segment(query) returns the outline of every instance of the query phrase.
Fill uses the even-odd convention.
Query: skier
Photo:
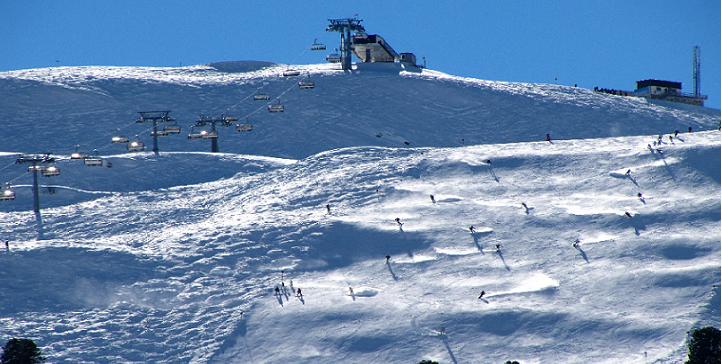
[[[529,209],[525,202],[522,202],[521,204],[525,209],[525,213],[528,214],[529,214]]]
[[[654,150],[650,144],[648,144],[647,147],[653,154],[654,152]],[[655,145],[656,147],[656,143],[655,141]]]
[[[5,243],[6,251],[9,252],[9,240],[6,240]]]
[[[350,295],[353,296],[354,296],[354,292],[352,288],[352,287],[349,286]]]
[[[552,143],[551,142],[551,138],[549,133],[547,133],[545,137],[545,141]]]
[[[275,294],[278,296],[280,296],[280,290],[278,286],[276,286],[275,289]]]
[[[670,134],[669,139],[672,144],[673,142],[673,138]]]
[[[580,240],[578,238],[574,240],[573,247],[575,248],[579,248]]]
[[[660,135],[662,134],[658,135],[658,141],[657,139],[658,144],[661,144],[662,142],[662,135]]]
[[[491,165],[491,163],[492,163],[490,159],[486,159],[485,161],[484,159],[484,163]]]
[[[328,204],[326,205],[327,211],[328,212],[326,213],[331,214],[331,209],[330,204]]]
[[[386,255],[385,257],[386,259],[386,263],[389,264],[390,260],[390,255]]]
[[[404,224],[399,220],[401,219],[397,217],[396,219],[395,217],[395,220],[400,227]]]
[[[300,288],[298,288],[297,291],[297,297],[298,297],[302,298],[303,296],[303,295]]]
[[[637,195],[637,197],[641,200],[643,200],[643,196],[641,192],[640,191]]]
[[[692,132],[692,128],[690,125],[688,128],[688,133],[691,133]]]
[[[632,218],[632,215],[627,211],[625,211],[625,215],[629,218]]]
[[[675,130],[674,133],[674,137],[677,137],[679,133],[679,130]]]
[[[496,248],[496,252],[500,252],[500,244],[496,244],[495,246]]]
[[[477,298],[479,299],[483,299],[481,298],[485,295],[485,291],[483,289],[480,293],[479,297]]]
[[[472,224],[469,228],[470,231],[473,235],[476,231],[475,230],[475,228]]]
[[[628,169],[625,173],[625,174],[627,177],[631,177],[631,169]]]
[[[433,203],[435,204],[436,203],[435,198],[433,194],[430,194],[430,198],[432,202]]]

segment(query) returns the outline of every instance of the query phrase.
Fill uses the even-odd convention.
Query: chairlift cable
[[[16,162],[12,162],[6,166],[2,168],[0,168],[0,171],[2,171],[16,164]]]

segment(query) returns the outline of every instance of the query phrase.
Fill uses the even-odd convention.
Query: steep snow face
[[[371,145],[386,146],[444,147],[476,144],[542,140],[547,132],[557,139],[637,135],[686,130],[690,125],[694,130],[717,129],[720,119],[718,110],[670,104],[651,104],[643,99],[595,93],[590,90],[556,85],[486,81],[452,76],[436,71],[392,73],[380,66],[368,65],[348,75],[335,69],[336,65],[274,66],[260,62],[233,63],[225,62],[207,66],[169,68],[137,67],[66,67],[0,72],[0,107],[3,111],[3,131],[0,141],[6,151],[50,151],[69,154],[76,143],[86,152],[96,148],[103,154],[112,154],[122,150],[122,146],[110,145],[110,136],[117,132],[130,136],[137,134],[150,146],[148,125],[135,124],[136,112],[146,110],[170,110],[184,128],[183,134],[161,138],[160,148],[166,151],[209,151],[209,141],[190,141],[183,137],[198,115],[233,115],[254,125],[252,133],[237,134],[230,128],[219,131],[221,151],[300,159],[319,152],[342,147]],[[252,101],[256,92],[266,93],[284,103],[285,112],[271,114],[266,111],[266,101]],[[315,89],[300,90],[297,86],[299,78],[309,75],[315,82]],[[283,77],[282,72],[289,67],[300,70],[300,77]]]
[[[47,240],[36,240],[38,227],[31,212],[0,212],[0,228],[11,241],[10,253],[0,254],[0,336],[33,337],[54,362],[416,362],[427,357],[441,362],[501,362],[510,359],[527,363],[680,362],[686,330],[698,323],[719,324],[720,240],[720,133],[712,131],[678,135],[651,153],[646,146],[657,138],[650,136],[485,145],[449,148],[406,148],[364,147],[327,151],[297,161],[246,157],[243,164],[220,155],[217,164],[234,166],[240,173],[219,179],[218,172],[208,172],[211,182],[171,187],[149,183],[142,189],[130,189],[109,178],[103,188],[119,192],[44,210],[43,233]],[[170,173],[183,163],[194,163],[200,179],[211,156],[173,154],[155,158],[115,155],[117,165],[153,166],[154,173]],[[285,288],[275,297],[273,287]],[[303,298],[292,295],[300,287]]]

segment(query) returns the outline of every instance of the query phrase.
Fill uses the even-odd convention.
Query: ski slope
[[[282,115],[256,114],[256,130],[245,136],[222,130],[220,154],[211,154],[181,137],[162,139],[160,158],[148,153],[126,153],[105,142],[113,129],[134,119],[133,108],[169,106],[180,120],[202,110],[217,111],[239,102],[237,117],[261,104],[241,99],[261,85],[282,92],[296,81],[277,76],[283,66],[229,73],[203,66],[178,68],[86,67],[14,71],[0,74],[3,108],[11,134],[3,134],[0,177],[19,183],[17,200],[0,205],[0,228],[11,249],[0,254],[0,341],[15,336],[34,338],[52,362],[322,362],[416,362],[427,358],[446,363],[502,362],[543,363],[681,362],[686,332],[695,325],[720,325],[720,136],[719,111],[654,104],[562,86],[496,82],[458,78],[434,71],[397,74],[381,70],[344,75],[323,65],[306,65],[318,87],[307,94],[293,87],[282,97],[288,108]],[[13,163],[11,151],[54,150],[65,158],[73,144],[101,147],[114,167],[88,168],[71,159],[59,162],[61,176],[41,180],[58,188],[54,195],[42,194],[43,220],[39,226],[30,209],[29,175]],[[646,149],[658,135],[689,126],[707,131],[683,133],[659,146],[663,153]],[[273,290],[282,280],[289,290],[276,297]],[[291,294],[291,282],[303,291],[303,301]],[[538,141],[551,131],[554,143]]]
[[[183,137],[200,114],[216,116],[222,113],[235,116],[256,126],[252,133],[239,134],[229,128],[220,131],[220,151],[298,159],[335,148],[372,145],[394,147],[436,147],[543,140],[547,132],[555,139],[569,139],[651,134],[688,130],[689,125],[695,130],[718,129],[720,111],[678,104],[651,104],[644,99],[596,93],[590,90],[557,85],[487,81],[453,76],[429,69],[420,73],[395,71],[380,64],[368,64],[351,74],[345,74],[330,64],[291,66],[303,72],[299,77],[283,77],[282,72],[290,66],[282,65],[265,67],[257,62],[237,62],[235,69],[224,63],[220,70],[239,69],[247,72],[224,72],[210,66],[167,68],[135,67],[62,67],[0,72],[0,107],[3,111],[3,126],[23,132],[21,139],[10,133],[0,135],[3,151],[48,151],[69,155],[77,143],[86,153],[97,148],[101,154],[113,154],[123,151],[122,146],[110,145],[110,138],[117,130],[130,137],[137,135],[150,147],[148,125],[135,124],[138,110],[170,110],[184,130],[181,135],[161,138],[160,149],[168,151],[211,151],[208,141],[190,141]],[[266,103],[251,98],[258,91],[280,99],[287,110],[282,113],[269,114],[265,109]],[[299,90],[296,82],[307,74],[316,82],[316,89]],[[34,150],[28,150],[27,140],[32,140]]]

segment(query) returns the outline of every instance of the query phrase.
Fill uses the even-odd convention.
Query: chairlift
[[[41,170],[42,175],[48,177],[56,176],[60,175],[60,168],[55,165],[51,165]]]
[[[116,135],[111,138],[111,142],[114,144],[122,144],[127,143],[129,142],[129,138],[125,136],[120,135]]]
[[[257,94],[253,96],[254,101],[265,101],[270,100],[270,95],[266,94]]]
[[[28,172],[41,172],[41,173],[45,170],[45,166],[39,165],[32,165],[28,166]]]
[[[326,57],[326,61],[330,63],[340,63],[341,61],[341,56],[338,52],[338,49],[336,49],[336,52],[328,54]]]
[[[311,89],[315,88],[315,83],[310,77],[310,75],[303,79],[298,82],[298,85],[300,89]]]
[[[235,117],[231,116],[226,116],[223,118],[225,126],[229,126],[231,125],[237,121],[239,120]]]
[[[281,104],[280,100],[277,99],[275,103],[267,105],[267,107],[268,111],[272,113],[277,112],[284,112],[284,108],[283,104]]]
[[[171,134],[179,134],[181,131],[181,127],[177,125],[168,125],[163,128],[164,133],[165,131],[166,133],[166,135]]]
[[[152,132],[151,131],[151,136],[168,136],[170,133],[163,129]]]
[[[300,75],[300,71],[299,70],[291,69],[290,68],[283,71],[283,76],[285,77],[298,76]]]
[[[76,150],[74,151],[76,152],[71,153],[70,158],[76,160],[85,159],[87,156],[87,154],[83,153],[78,150],[79,149],[79,145],[75,145]]]
[[[132,141],[130,141],[127,145],[127,149],[129,152],[133,152],[142,151],[145,149],[144,143],[141,141],[137,139],[137,136],[136,139]]]
[[[200,130],[198,126],[192,126],[190,131],[188,135],[188,139],[199,139],[204,137],[204,132],[207,133],[207,131],[205,130]]]
[[[253,130],[253,125],[251,124],[246,123],[244,124],[236,124],[236,131],[241,132],[249,132]]]
[[[98,166],[103,166],[103,159],[99,157],[95,156],[87,157],[84,161],[85,166],[91,167]]]
[[[326,45],[317,41],[317,39],[314,39],[314,41],[310,48],[313,52],[314,51],[326,50]]]
[[[213,130],[202,130],[201,132],[203,140],[204,139],[216,139],[218,138],[218,134],[217,131]]]
[[[14,200],[15,198],[15,193],[11,187],[9,183],[6,183],[4,187],[0,193],[0,200],[6,201],[9,200]]]

